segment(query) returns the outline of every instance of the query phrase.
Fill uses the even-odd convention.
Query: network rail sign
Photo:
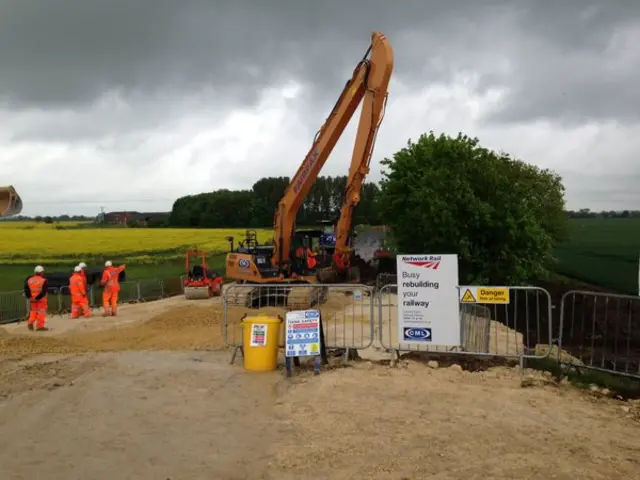
[[[398,342],[408,344],[425,344],[449,346],[457,346],[461,344],[460,333],[458,278],[458,257],[454,254],[445,255],[397,255],[398,287]]]

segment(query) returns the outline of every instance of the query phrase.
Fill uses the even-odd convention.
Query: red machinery
[[[186,299],[206,299],[215,296],[221,296],[223,278],[213,271],[208,268],[205,251],[197,249],[190,249],[185,252],[185,269],[187,277],[184,282],[184,291]]]

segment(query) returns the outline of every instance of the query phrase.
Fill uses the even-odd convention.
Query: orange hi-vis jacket
[[[120,273],[125,267],[124,265],[117,267],[113,267],[113,266],[105,268],[101,280],[101,284],[103,285],[106,292],[120,292],[120,287],[118,278]]]
[[[86,283],[86,279],[84,275],[80,272],[72,274],[69,283],[70,293],[72,297],[83,297],[87,295]]]
[[[46,286],[47,282],[43,276],[37,275],[33,275],[27,280],[25,288],[25,294],[32,302],[44,300],[47,298],[47,290]]]

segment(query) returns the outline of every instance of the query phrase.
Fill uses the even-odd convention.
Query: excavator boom
[[[17,215],[21,213],[23,205],[20,197],[13,186],[8,186],[4,187],[0,187],[0,219]]]
[[[271,262],[274,267],[280,268],[290,260],[291,246],[297,213],[336,144],[359,105],[364,97],[364,102],[360,118],[345,195],[345,200],[337,227],[336,251],[340,253],[345,251],[354,207],[359,201],[360,189],[365,176],[369,170],[369,165],[377,131],[382,117],[387,95],[388,85],[393,69],[393,50],[385,35],[379,32],[373,32],[370,46],[362,60],[358,63],[337,102],[315,138],[310,150],[293,178],[278,206],[274,220],[275,245]]]

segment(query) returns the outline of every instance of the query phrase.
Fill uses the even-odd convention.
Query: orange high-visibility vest
[[[28,283],[31,296],[31,300],[34,300],[38,295],[42,293],[43,288],[45,281],[44,277],[35,275],[28,279]],[[45,296],[43,299],[46,298],[46,293]]]
[[[82,296],[86,295],[85,280],[81,273],[74,273],[71,277],[69,282],[70,294],[73,296]]]

